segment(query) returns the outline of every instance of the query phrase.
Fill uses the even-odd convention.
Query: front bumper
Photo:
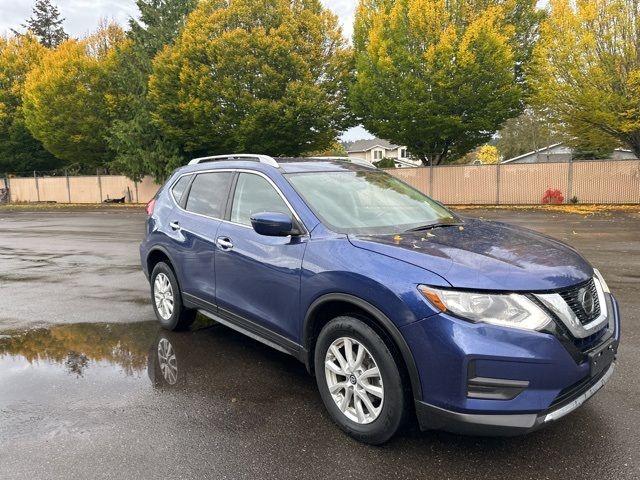
[[[567,415],[582,405],[607,383],[614,371],[615,364],[611,364],[608,370],[600,377],[591,382],[563,405],[549,411],[538,414],[533,413],[523,414],[498,414],[464,413],[448,410],[420,401],[415,402],[416,412],[420,426],[423,430],[434,429],[469,435],[496,436],[522,435],[539,429]]]
[[[439,429],[461,433],[481,435],[517,435],[538,429],[564,416],[577,408],[600,389],[609,379],[613,371],[613,363],[620,337],[620,322],[618,305],[613,296],[607,295],[610,317],[607,333],[596,344],[581,350],[582,344],[571,344],[551,332],[535,332],[471,323],[443,314],[439,314],[403,327],[401,330],[415,358],[421,385],[422,398],[416,397],[415,407],[422,430]],[[504,389],[502,399],[495,395],[472,394],[469,386],[476,379],[524,385],[514,396]],[[613,351],[597,369],[593,368],[588,359],[588,353],[608,346]]]

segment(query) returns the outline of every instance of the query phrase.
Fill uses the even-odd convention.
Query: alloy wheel
[[[339,410],[349,419],[359,424],[368,424],[377,419],[382,409],[384,401],[384,388],[381,374],[375,359],[362,343],[352,338],[342,337],[335,340],[328,349],[325,356],[325,376],[331,396]]]
[[[165,320],[169,320],[173,314],[174,304],[174,296],[172,287],[168,277],[165,273],[159,273],[156,277],[154,284],[154,298],[156,307],[161,317]]]

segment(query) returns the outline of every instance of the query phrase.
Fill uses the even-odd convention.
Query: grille
[[[583,326],[595,320],[599,316],[601,311],[597,291],[594,280],[590,279],[589,281],[583,283],[565,290],[558,292],[572,310]],[[583,299],[585,292],[590,295],[593,300],[593,308],[591,312],[585,309],[585,305],[583,303]]]
[[[597,332],[587,337],[581,339],[575,338],[573,343],[583,352],[587,351],[601,343],[604,338],[603,338],[608,331],[608,329],[606,326]]]

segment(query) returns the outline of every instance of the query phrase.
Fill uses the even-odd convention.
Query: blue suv
[[[275,159],[262,155],[230,155],[197,159],[176,171],[149,204],[146,237],[140,247],[142,267],[150,281],[152,302],[160,324],[168,330],[188,328],[198,312],[299,359],[315,377],[321,397],[330,416],[346,433],[361,441],[377,445],[388,440],[408,418],[417,418],[421,428],[484,435],[511,435],[529,432],[552,422],[577,408],[605,384],[612,374],[620,335],[619,307],[601,275],[572,248],[547,236],[500,223],[462,218],[396,178],[370,166],[334,159]]]

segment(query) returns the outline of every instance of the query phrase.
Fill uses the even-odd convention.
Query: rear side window
[[[191,175],[187,175],[180,178],[174,185],[171,191],[174,198],[177,203],[180,204],[184,193],[191,179]]]
[[[240,173],[235,190],[231,215],[232,222],[244,225],[251,225],[250,216],[255,213],[266,212],[272,212],[283,213],[291,216],[291,212],[281,197],[269,182],[262,177],[254,174]]]
[[[228,191],[231,179],[233,174],[230,172],[211,172],[197,175],[192,184],[187,201],[186,210],[195,213],[215,218],[222,218],[224,214]]]

